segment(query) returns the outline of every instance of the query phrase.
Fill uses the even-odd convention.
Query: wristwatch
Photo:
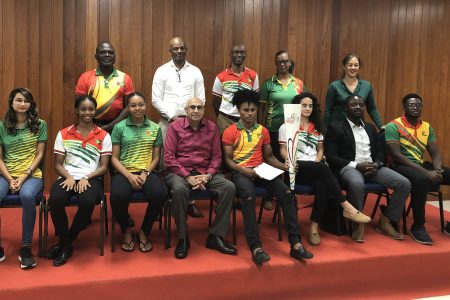
[[[384,165],[382,162],[378,162],[378,169],[380,169],[385,166]]]
[[[150,174],[151,173],[147,170],[142,170],[142,173],[146,174],[148,177]]]

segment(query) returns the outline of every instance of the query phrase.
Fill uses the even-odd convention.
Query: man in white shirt
[[[172,58],[172,60],[161,66],[156,71],[153,79],[152,88],[152,104],[158,110],[161,115],[159,123],[162,132],[163,138],[165,138],[169,124],[177,119],[186,115],[185,110],[186,103],[189,99],[198,98],[205,102],[205,93],[203,76],[200,69],[186,61],[187,46],[183,39],[179,37],[175,37],[170,41],[169,48]],[[188,207],[188,212],[191,217],[198,218],[202,218],[203,214],[198,209],[193,200]]]
[[[341,183],[347,190],[348,201],[357,209],[362,211],[364,203],[364,182],[368,181],[380,184],[387,188],[394,189],[387,207],[381,206],[380,219],[376,230],[396,240],[402,240],[403,236],[398,230],[398,223],[402,216],[405,202],[411,190],[411,184],[407,178],[389,168],[383,167],[384,159],[383,145],[379,141],[374,125],[364,122],[362,118],[365,108],[365,101],[360,95],[351,95],[346,99],[347,118],[330,124],[325,137],[325,154],[330,167],[339,178]],[[364,223],[356,223],[352,233],[352,239],[356,242],[364,242]]]
[[[187,101],[192,98],[199,98],[205,101],[205,93],[203,76],[199,68],[189,63],[186,59],[187,47],[183,39],[179,37],[175,37],[170,41],[169,50],[172,56],[172,60],[161,66],[156,71],[153,79],[152,90],[152,105],[160,112],[161,116],[159,124],[161,126],[163,137],[165,136],[169,122],[176,120],[180,116],[185,116],[185,106]]]

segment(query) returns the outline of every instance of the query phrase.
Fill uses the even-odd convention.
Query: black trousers
[[[392,169],[401,174],[410,180],[411,184],[411,204],[413,213],[414,223],[416,225],[425,225],[425,203],[427,198],[427,194],[435,185],[430,181],[426,175],[410,167],[402,165],[396,165],[391,167]],[[446,167],[443,167],[443,182],[440,184],[450,184],[450,168]],[[428,170],[434,170],[433,165],[429,162],[425,162],[422,166]]]
[[[310,161],[298,161],[298,172],[296,176],[296,183],[301,184],[309,185],[313,187],[315,192],[315,199],[312,210],[310,219],[315,222],[320,223],[324,215],[330,197],[334,198],[339,204],[347,200],[343,195],[339,182],[325,163]]]
[[[143,192],[145,199],[148,203],[143,221],[141,227],[141,228],[146,235],[150,234],[154,223],[161,211],[164,204],[167,200],[167,192],[160,179],[156,173],[152,172],[147,178],[141,191]],[[133,192],[135,191],[126,177],[119,173],[115,173],[112,177],[110,200],[112,211],[118,222],[121,228],[122,233],[124,233],[128,227],[128,207]]]
[[[103,192],[103,185],[99,179],[90,179],[88,184],[92,185],[87,190],[80,194],[79,194],[74,191],[67,191],[59,185],[66,179],[60,177],[52,186],[49,199],[50,211],[56,234],[59,237],[60,243],[63,247],[71,245],[73,240],[77,238],[78,234],[90,224],[93,210],[97,202],[101,199]],[[66,211],[66,204],[70,197],[78,194],[79,201],[80,203],[77,212],[74,217],[72,224],[69,231],[68,219]]]
[[[280,203],[282,210],[290,244],[293,246],[301,241],[297,211],[292,194],[289,189],[280,178],[276,178],[270,181],[262,179],[256,180],[255,181],[248,177],[234,171],[232,175],[232,180],[236,187],[237,192],[242,200],[242,211],[244,222],[244,227],[247,241],[249,246],[252,251],[257,248],[262,246],[259,235],[255,209],[256,203],[255,185],[258,185],[268,190]]]

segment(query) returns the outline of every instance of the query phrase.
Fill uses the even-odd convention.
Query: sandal
[[[125,242],[125,241],[122,242],[121,249],[126,252],[133,252],[135,249],[134,237],[133,234],[131,234],[131,238],[129,242]]]
[[[152,244],[151,244],[149,239],[144,243],[140,238],[139,234],[138,233],[139,249],[142,253],[149,252],[153,249]]]
[[[150,244],[150,240],[147,240],[146,244],[141,241],[139,241],[139,249],[140,251],[145,253],[146,252],[150,252],[153,248],[151,242]]]

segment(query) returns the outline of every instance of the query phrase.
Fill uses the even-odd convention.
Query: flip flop
[[[133,252],[135,249],[135,245],[133,239],[131,239],[129,243],[123,242],[122,241],[121,249],[122,251],[127,252]]]
[[[139,250],[144,253],[146,252],[150,252],[153,248],[151,242],[150,244],[150,240],[146,240],[148,241],[145,243],[141,241],[139,236],[138,235],[139,245]],[[148,250],[147,248],[148,246]]]

